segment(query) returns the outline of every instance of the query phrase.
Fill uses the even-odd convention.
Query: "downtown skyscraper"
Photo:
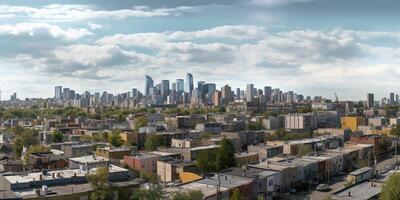
[[[151,76],[146,75],[145,80],[145,94],[147,97],[150,93],[150,88],[154,87],[154,81]]]
[[[187,73],[186,77],[185,88],[185,92],[190,93],[188,94],[192,94],[193,88],[194,90],[193,79],[193,75],[191,73]]]

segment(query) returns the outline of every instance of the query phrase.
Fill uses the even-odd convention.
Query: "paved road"
[[[331,190],[326,192],[321,192],[316,190],[312,190],[311,192],[310,199],[313,200],[322,200],[326,198],[328,196],[344,188],[345,178],[346,177],[340,177],[326,184],[330,185]],[[380,172],[384,170],[387,169],[388,166],[391,166],[393,170],[396,161],[395,156],[393,156],[389,157],[389,158],[378,163],[377,162],[376,169]],[[400,155],[398,155],[398,161],[400,164]]]
[[[322,200],[334,193],[344,188],[345,178],[344,176],[340,177],[335,180],[333,180],[331,181],[326,183],[329,185],[330,189],[330,191],[324,192],[322,192],[315,190],[312,191],[310,197],[311,200]]]

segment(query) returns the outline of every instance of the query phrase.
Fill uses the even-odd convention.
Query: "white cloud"
[[[93,35],[93,33],[92,33],[86,29],[80,28],[79,29],[73,28],[63,29],[58,26],[45,23],[17,23],[19,24],[7,25],[0,25],[0,33],[5,34],[17,35],[26,34],[30,36],[34,36],[37,34],[48,34],[53,37],[56,38],[61,38],[69,40],[73,40],[86,36]]]
[[[135,7],[129,9],[109,10],[96,10],[87,5],[73,4],[69,4],[64,5],[58,4],[52,4],[36,8],[34,7],[22,6],[0,5],[0,14],[7,15],[11,14],[18,15],[24,15],[34,19],[48,20],[65,21],[74,21],[96,19],[112,18],[113,19],[120,19],[132,17],[160,17],[176,15],[181,15],[182,13],[191,12],[195,11],[197,9],[190,7],[162,8],[151,9],[145,6],[141,6]]]
[[[183,76],[183,72],[191,71],[196,75],[196,79],[203,79],[221,84],[228,83],[235,87],[243,87],[244,83],[252,82],[259,86],[268,85],[312,94],[331,95],[333,88],[344,98],[352,96],[349,88],[354,88],[361,92],[365,90],[359,85],[367,85],[373,80],[373,88],[400,86],[397,80],[400,70],[396,65],[400,64],[400,50],[397,43],[387,47],[371,41],[377,38],[391,38],[397,41],[398,36],[397,32],[370,32],[336,29],[330,31],[308,30],[298,30],[273,33],[267,33],[263,27],[239,25],[241,26],[224,26],[201,30],[182,32],[175,32],[120,34],[105,37],[93,42],[69,44],[62,44],[51,49],[45,54],[38,56],[19,55],[14,59],[14,63],[18,63],[22,66],[33,66],[37,73],[52,76],[67,77],[72,80],[86,80],[96,84],[109,82],[111,88],[119,86],[124,81],[133,82],[141,87],[143,74],[148,73],[159,79],[166,78],[172,79]],[[14,34],[30,33],[25,30]],[[27,51],[21,54],[31,53]]]
[[[262,6],[276,6],[289,4],[294,3],[302,3],[310,1],[313,1],[311,0],[249,0],[247,3],[251,5]]]
[[[104,27],[100,24],[90,23],[88,23],[88,27],[89,26],[91,30],[101,29]]]

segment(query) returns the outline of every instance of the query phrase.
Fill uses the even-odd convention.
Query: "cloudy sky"
[[[17,92],[20,98],[29,97],[52,97],[56,85],[73,88],[79,92],[106,90],[115,93],[125,92],[135,87],[143,91],[145,73],[151,75],[155,80],[183,78],[187,72],[192,72],[196,81],[216,82],[219,87],[227,83],[235,87],[245,88],[246,83],[253,83],[260,88],[266,85],[309,95],[321,95],[332,98],[334,90],[343,99],[364,100],[367,92],[374,92],[379,97],[388,96],[391,91],[399,93],[400,83],[400,26],[400,2],[395,0],[201,0],[80,0],[41,1],[0,0],[0,88],[3,92],[3,99],[8,98],[11,92]]]

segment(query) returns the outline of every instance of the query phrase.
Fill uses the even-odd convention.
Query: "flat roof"
[[[332,195],[334,199],[347,200],[361,200],[370,199],[380,194],[381,190],[381,185],[376,183],[373,183],[377,186],[373,187],[371,186],[371,182],[365,182],[358,184],[346,189],[337,192]],[[350,197],[348,196],[349,192],[351,193]]]
[[[64,170],[60,170],[48,171],[47,175],[42,175],[42,173],[43,172],[35,172],[27,173],[12,175],[8,175],[4,176],[5,179],[12,184],[19,183],[27,183],[40,180],[40,176],[41,174],[42,176],[42,180],[64,179],[68,178],[72,178],[76,174],[77,177],[85,177],[87,173],[87,171],[79,169],[68,169]],[[110,173],[127,171],[129,170],[114,165],[110,165],[109,169]],[[51,173],[57,173],[59,172],[61,176],[62,177],[57,177],[53,178]],[[93,173],[98,168],[93,168],[89,170],[89,173]]]
[[[369,171],[372,171],[372,168],[370,167],[364,167],[362,168],[361,168],[350,173],[349,175],[353,175],[355,176],[365,173]]]
[[[207,177],[207,178],[196,181],[196,182],[203,183],[203,184],[217,186],[219,181],[220,185],[220,186],[231,189],[241,185],[250,183],[255,179],[238,176],[222,174],[218,174],[218,178],[217,176]]]
[[[89,156],[85,156],[70,158],[68,159],[74,162],[86,164],[84,163],[94,163],[103,162],[107,162],[110,160],[108,159],[107,158],[94,155],[87,155]]]
[[[193,151],[198,150],[209,149],[218,148],[221,146],[219,145],[210,145],[206,146],[202,146],[191,148],[189,148]]]

